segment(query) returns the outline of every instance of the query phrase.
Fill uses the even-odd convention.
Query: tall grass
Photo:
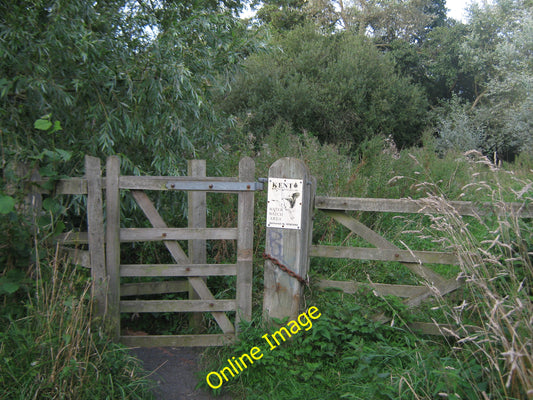
[[[448,244],[460,257],[461,276],[466,284],[466,298],[459,304],[454,304],[446,299],[441,299],[450,319],[461,328],[454,333],[455,339],[451,344],[451,352],[461,360],[475,359],[481,370],[487,388],[477,393],[478,397],[484,399],[508,398],[524,399],[533,397],[533,227],[530,218],[523,218],[512,212],[504,200],[513,200],[525,206],[533,201],[533,182],[525,178],[519,178],[510,172],[496,168],[485,156],[470,152],[468,156],[475,158],[473,162],[486,170],[492,180],[489,185],[486,180],[476,181],[479,175],[473,176],[471,183],[463,187],[463,193],[473,191],[484,197],[489,197],[495,208],[493,213],[477,220],[487,228],[485,236],[474,235],[467,219],[461,216],[443,195],[433,195],[423,200],[428,205],[441,210],[444,214],[431,216],[430,231],[440,238],[446,238]],[[472,330],[471,324],[477,325],[477,329]]]
[[[91,283],[84,277],[56,251],[48,262],[36,262],[34,271],[35,289],[26,304],[26,317],[9,321],[7,328],[0,332],[0,398],[11,399],[150,399],[148,380],[144,378],[138,361],[129,355],[125,349],[111,343],[93,320],[93,303],[90,293]]]

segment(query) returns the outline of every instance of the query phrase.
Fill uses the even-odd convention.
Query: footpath
[[[195,389],[198,383],[198,379],[196,375],[199,369],[199,359],[202,349],[200,348],[181,348],[160,347],[156,348],[135,348],[130,351],[143,361],[143,366],[147,372],[151,373],[150,378],[156,382],[156,387],[154,393],[156,400],[231,400],[233,398],[228,395],[214,397],[208,390],[200,389]]]

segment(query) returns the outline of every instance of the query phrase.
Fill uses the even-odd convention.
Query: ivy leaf
[[[55,149],[55,151],[59,156],[60,160],[65,162],[70,160],[72,156],[72,152],[60,149]]]
[[[39,130],[46,131],[52,127],[52,122],[49,121],[49,120],[41,119],[37,119],[34,124],[34,128],[38,129]]]
[[[0,195],[0,214],[7,214],[13,211],[14,211],[15,201],[11,196],[4,195]]]

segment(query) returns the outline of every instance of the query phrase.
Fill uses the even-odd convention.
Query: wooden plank
[[[31,184],[28,195],[26,197],[25,201],[26,205],[30,208],[31,219],[33,226],[39,226],[37,221],[41,214],[42,208],[42,194],[38,192],[38,187],[33,183],[41,179],[41,177],[36,167],[31,172],[30,178]]]
[[[120,335],[120,315],[119,310],[120,288],[120,197],[119,189],[120,161],[118,156],[111,156],[107,158],[106,167],[106,264],[108,280],[108,320],[110,327],[112,338],[117,342]]]
[[[147,195],[143,192],[134,190],[131,193],[134,198],[154,228],[167,228],[166,224]],[[173,242],[165,241],[164,243],[174,259],[178,263],[189,263],[189,259],[188,257],[177,242]]]
[[[214,346],[224,346],[235,342],[236,338],[234,334],[208,334],[204,335],[161,335],[139,336],[120,336],[120,342],[126,346],[131,347],[192,347],[197,346],[201,347]]]
[[[388,250],[399,251],[400,249],[377,233],[358,221],[343,212],[335,211],[325,211],[325,213],[370,243],[379,248]],[[438,287],[442,287],[446,285],[446,279],[441,276],[430,269],[420,264],[410,263],[401,263],[404,265],[412,272]]]
[[[120,289],[120,293],[121,297],[132,296],[156,294],[175,293],[187,292],[189,289],[189,284],[185,279],[180,281],[149,282],[121,284]]]
[[[68,233],[61,234],[57,236],[56,241],[61,244],[74,244],[72,245],[88,244],[89,239],[88,236],[88,232],[66,232]]]
[[[153,264],[125,264],[120,266],[120,277],[177,277],[200,276],[226,276],[237,275],[237,264]]]
[[[207,240],[235,240],[238,236],[238,228],[120,228],[120,242],[127,242],[150,241],[170,241],[196,239]]]
[[[421,295],[410,298],[406,303],[408,306],[413,307],[420,305],[423,301],[435,294],[441,297],[454,291],[460,288],[463,284],[464,278],[460,279],[451,279],[447,280],[439,286],[432,286],[427,289],[431,289]]]
[[[317,283],[318,287],[322,289],[331,288],[337,288],[346,293],[352,294],[364,287],[369,287],[375,290],[379,295],[392,295],[404,298],[408,298],[421,295],[425,293],[429,290],[426,286],[416,285],[402,285],[384,284],[368,282],[368,283],[352,281],[319,280]]]
[[[63,246],[59,246],[59,251],[66,253],[73,264],[81,266],[87,268],[91,268],[90,259],[90,255],[89,251],[77,249],[78,248],[71,248]]]
[[[169,182],[205,181],[230,182],[236,182],[239,180],[234,177],[198,177],[192,178],[188,176],[179,176],[175,177],[167,176],[121,176],[120,183],[120,189],[141,190],[154,190],[159,191],[164,190],[168,190],[165,185]]]
[[[312,216],[314,189],[315,185],[306,165],[300,160],[293,158],[283,158],[276,161],[269,169],[269,178],[302,179],[303,183],[301,200],[302,204],[301,229],[290,229],[267,227],[265,253],[274,258],[304,279],[307,277],[309,262],[310,233],[312,229]],[[300,302],[303,292],[303,285],[296,279],[290,276],[271,261],[267,259],[264,265],[264,287],[263,316],[267,319],[274,318],[281,319],[288,317],[292,320],[297,318],[300,311]]]
[[[314,257],[341,258],[386,261],[395,261],[407,263],[427,263],[438,264],[459,265],[459,260],[456,254],[444,252],[420,251],[394,250],[388,249],[353,247],[330,246],[320,245],[313,245],[311,249],[310,255]]]
[[[188,228],[206,228],[207,219],[206,192],[187,191],[188,207]],[[197,264],[205,264],[207,259],[206,246],[206,239],[192,239],[188,241],[188,253],[190,262]],[[206,164],[205,160],[188,160],[188,175],[192,177],[198,178],[206,176]],[[192,313],[189,320],[191,328],[196,332],[201,332],[203,329],[203,321],[202,314]],[[201,298],[190,286],[189,293],[189,299],[193,300]]]
[[[75,195],[82,195],[87,194],[87,182],[86,178],[69,178],[58,180],[55,184],[54,190],[55,194],[61,194],[66,195],[70,194]],[[33,182],[36,186],[35,190],[39,193],[48,194],[51,192],[41,187],[48,182],[48,179],[40,179]],[[102,187],[105,184],[101,183]]]
[[[448,213],[450,209],[444,209],[439,206],[438,201],[433,201],[425,199],[420,200],[408,199],[355,198],[317,196],[315,200],[315,206],[320,209],[327,210],[340,210],[401,213],[439,214]],[[490,203],[488,202],[480,203],[464,201],[447,201],[447,203],[461,215],[475,216],[488,214],[505,215],[511,214],[521,217],[533,217],[533,205],[520,203]]]
[[[254,218],[254,192],[241,192],[238,196],[238,228],[237,251],[237,296],[237,310],[235,324],[238,332],[240,320],[250,321],[252,316],[252,291],[253,269],[253,244],[254,228],[253,224]],[[255,163],[250,157],[246,157],[240,160],[239,167],[239,181],[244,182],[255,180]]]
[[[205,281],[201,278],[197,277],[188,277],[189,281],[194,290],[198,293],[201,299],[208,300],[216,300],[212,294],[208,288]],[[234,333],[235,329],[233,325],[225,313],[221,312],[212,312],[213,316],[224,333]]]
[[[441,324],[421,322],[414,322],[408,324],[409,328],[416,333],[419,333],[429,335],[439,336],[454,337],[458,338],[462,337],[456,332],[457,327],[450,324]]]
[[[88,239],[91,265],[91,275],[93,284],[92,288],[96,306],[96,315],[103,316],[107,314],[107,281],[105,259],[104,228],[102,198],[101,173],[100,159],[89,156],[85,156],[85,167],[88,191],[87,198]]]
[[[166,224],[160,216],[155,208],[145,193],[137,191],[132,191],[132,194],[139,205],[153,226],[159,228],[166,228]],[[203,280],[198,277],[188,277],[189,281],[194,290],[199,294],[202,299],[207,300],[215,299],[214,297]],[[188,257],[183,251],[177,242],[173,241],[165,241],[163,242],[177,263],[189,263]],[[224,312],[212,312],[212,314],[224,333],[232,333],[235,331],[233,325]]]
[[[236,300],[120,300],[120,311],[124,313],[164,312],[201,312],[224,311],[236,311]]]

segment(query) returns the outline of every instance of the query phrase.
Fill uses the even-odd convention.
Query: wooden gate
[[[460,265],[459,257],[454,252],[420,251],[407,248],[401,249],[381,235],[349,215],[346,211],[391,213],[398,214],[444,214],[445,210],[440,209],[438,202],[431,203],[426,200],[363,198],[344,198],[316,196],[315,201],[315,209],[329,216],[375,247],[374,248],[360,247],[315,245],[311,246],[310,255],[314,257],[353,259],[398,262],[405,266],[424,283],[419,285],[407,285],[367,282],[320,280],[317,285],[321,288],[337,288],[347,293],[354,293],[362,286],[369,286],[380,295],[393,295],[405,299],[405,304],[412,308],[433,295],[443,296],[454,291],[462,286],[464,279],[459,277],[448,279],[429,268],[426,264]],[[489,214],[501,214],[505,212],[523,217],[533,217],[533,207],[525,208],[523,204],[515,203],[506,203],[504,208],[488,203],[476,203],[464,201],[448,201],[458,215],[467,216],[479,216]],[[410,327],[423,333],[441,335],[444,327],[453,333],[454,327],[444,324],[438,326],[434,323],[418,322],[410,324]]]
[[[170,177],[152,176],[120,176],[120,162],[117,156],[107,158],[105,179],[101,175],[100,159],[86,156],[86,177],[61,180],[56,187],[56,194],[87,194],[88,233],[65,235],[61,240],[63,245],[70,244],[89,243],[88,252],[64,248],[76,257],[76,262],[91,267],[94,287],[93,292],[100,314],[104,316],[115,338],[129,346],[206,346],[221,345],[235,341],[239,320],[251,320],[251,305],[252,283],[254,191],[262,189],[262,184],[254,181],[255,165],[251,158],[243,158],[239,165],[239,175],[235,177],[205,177],[205,161],[197,160],[189,162],[189,176]],[[211,313],[223,334],[164,335],[128,336],[120,333],[120,313],[159,313],[163,312]],[[146,193],[149,191],[167,191],[172,190],[188,191],[189,222],[187,228],[169,228]],[[236,228],[206,228],[206,196],[208,192],[233,193],[238,196],[238,219]],[[121,243],[162,241],[174,260],[174,264],[122,264],[120,257]],[[129,191],[153,228],[121,228],[120,213],[120,191]],[[236,240],[237,246],[236,264],[210,264],[206,262],[206,240]],[[236,275],[236,299],[217,300],[206,284],[206,276]],[[126,300],[128,296],[180,292],[189,292],[189,300]],[[120,277],[182,277],[187,279],[170,281],[120,284]],[[184,251],[177,241],[188,241],[188,253]],[[234,324],[228,317],[226,313],[232,311],[236,313]],[[105,191],[105,225],[103,213],[103,191]]]
[[[374,247],[334,246],[311,244],[304,241],[284,240],[292,233],[278,228],[272,236],[267,228],[265,272],[265,291],[264,314],[269,317],[280,318],[294,318],[300,307],[300,296],[292,295],[287,297],[286,293],[299,293],[305,283],[305,278],[309,267],[308,262],[309,257],[369,260],[391,262],[399,262],[419,278],[422,284],[414,285],[388,284],[369,282],[322,280],[315,282],[321,289],[336,288],[348,293],[354,293],[363,286],[370,287],[381,295],[393,295],[405,299],[405,303],[411,307],[416,306],[429,297],[436,295],[443,296],[454,291],[462,286],[464,280],[457,278],[446,278],[427,266],[427,264],[459,265],[459,257],[452,252],[426,251],[413,250],[406,247],[402,249],[347,213],[350,212],[372,212],[402,214],[443,214],[445,210],[439,209],[439,203],[426,200],[330,197],[314,196],[311,190],[307,204],[315,205],[310,208],[303,208],[302,219],[312,221],[318,212],[323,213],[350,230],[350,234],[355,234]],[[495,204],[460,201],[450,201],[449,204],[457,214],[471,216],[508,213],[522,217],[533,217],[533,206],[516,203]],[[433,323],[411,323],[411,327],[428,334],[441,334],[441,330]],[[300,236],[310,241],[313,223],[301,224],[308,232],[300,232]],[[290,177],[313,181],[306,173],[300,171],[300,175]],[[301,255],[302,249],[308,249],[307,257]],[[285,165],[296,162],[287,158]],[[294,263],[295,255],[299,255],[298,262]]]

